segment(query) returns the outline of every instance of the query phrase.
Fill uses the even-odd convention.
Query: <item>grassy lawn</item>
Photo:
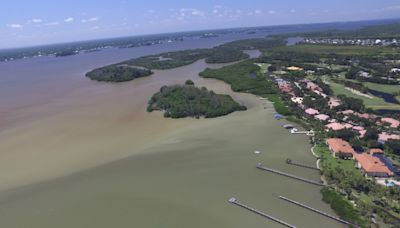
[[[265,63],[256,63],[254,64],[260,67],[260,72],[264,74],[265,73],[268,71],[268,67],[272,65],[271,64]]]
[[[291,51],[308,53],[321,54],[327,54],[334,53],[340,55],[368,55],[391,54],[395,54],[396,50],[389,48],[384,47],[356,46],[345,46],[323,45],[315,45],[304,44],[300,45],[296,45],[284,47],[278,47],[273,50],[280,51]]]
[[[366,83],[362,83],[367,87],[370,88],[370,89],[379,91],[394,94],[392,93],[400,92],[400,85],[390,85],[367,82],[364,82]]]
[[[348,160],[338,159],[334,157],[333,157],[328,148],[326,145],[316,145],[314,149],[314,152],[321,158],[321,162],[320,164],[322,168],[330,166],[331,167],[339,166],[343,168],[344,170],[352,172],[359,172],[357,168],[355,166],[355,161],[353,160]]]
[[[349,97],[357,98],[363,100],[364,103],[367,108],[378,109],[389,109],[398,110],[400,109],[400,105],[393,104],[385,102],[384,99],[368,94],[374,98],[371,98],[373,99],[355,94],[354,94],[350,91],[346,89],[344,85],[336,83],[329,81],[329,84],[335,95],[339,95],[341,94],[345,95]]]

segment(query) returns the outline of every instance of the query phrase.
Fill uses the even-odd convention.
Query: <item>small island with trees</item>
[[[179,118],[190,117],[201,118],[199,117],[212,118],[227,115],[233,112],[238,111],[246,110],[247,108],[233,100],[231,96],[227,95],[216,94],[215,92],[207,90],[205,87],[200,88],[196,87],[192,81],[189,80],[183,85],[163,86],[160,91],[153,95],[148,104],[147,111],[151,112],[155,110],[164,111],[164,117]]]
[[[153,72],[147,68],[130,66],[126,65],[109,65],[111,66],[107,66],[95,69],[91,71],[86,74],[87,77],[93,80],[111,82],[119,82],[130,81],[140,77],[150,76]]]

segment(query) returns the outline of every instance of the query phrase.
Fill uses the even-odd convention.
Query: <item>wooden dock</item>
[[[245,204],[240,202],[235,198],[230,198],[228,202],[246,209],[252,212],[262,216],[268,219],[278,223],[284,226],[292,228],[296,228],[296,226],[290,224],[284,221],[273,216],[267,214],[251,207]]]
[[[313,184],[319,186],[324,186],[324,184],[323,183],[311,180],[301,177],[296,176],[292,174],[287,173],[277,170],[269,168],[264,166],[260,163],[258,163],[256,167],[261,170],[262,170],[274,173],[280,175],[292,178],[298,180],[308,183]]]
[[[287,164],[301,167],[311,169],[320,171],[320,169],[316,167],[311,166],[297,162],[294,161],[289,158],[286,161]]]
[[[288,198],[283,196],[279,196],[279,198],[288,202],[304,208],[319,214],[329,218],[347,225],[350,225],[356,227],[361,227],[357,225],[346,221],[341,219],[338,217],[331,215],[327,213],[311,207],[299,202]]]

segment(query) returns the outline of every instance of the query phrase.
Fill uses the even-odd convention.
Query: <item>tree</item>
[[[364,140],[369,141],[367,140],[372,140],[376,141],[378,139],[379,135],[378,136],[379,132],[377,129],[373,128],[369,128],[365,129],[367,130],[363,138]]]
[[[354,138],[355,138],[355,134],[352,130],[348,129],[343,129],[335,132],[335,136],[338,138],[340,138],[344,140],[349,141]]]
[[[191,80],[186,80],[185,85],[188,85],[193,86],[194,84],[195,83]]]
[[[345,74],[346,79],[356,79],[357,74],[359,71],[359,69],[355,67],[352,66],[346,74],[346,76]]]
[[[275,65],[271,65],[266,69],[270,72],[273,72],[277,70],[277,67]]]
[[[385,145],[388,149],[388,150],[394,154],[399,155],[400,155],[400,140],[388,140],[385,144]]]

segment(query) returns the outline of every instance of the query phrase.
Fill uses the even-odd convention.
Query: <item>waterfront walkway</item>
[[[262,170],[270,172],[284,176],[289,177],[293,179],[299,180],[308,183],[313,184],[319,186],[325,186],[324,184],[316,181],[311,180],[301,177],[296,176],[292,174],[287,173],[277,170],[263,166],[261,163],[258,163],[256,167],[261,170]]]
[[[235,198],[230,198],[228,202],[246,209],[252,212],[262,216],[268,219],[278,223],[284,226],[292,228],[296,228],[296,226],[290,224],[284,221],[273,216],[267,214],[251,207],[245,204],[240,202]]]
[[[279,198],[288,202],[304,208],[319,214],[329,218],[335,220],[344,224],[349,225],[356,227],[360,227],[358,225],[348,222],[337,217],[329,214],[325,212],[319,210],[311,207],[299,202],[288,198],[283,196],[279,196]]]
[[[301,167],[310,169],[315,170],[321,171],[320,170],[318,167],[315,167],[308,165],[293,161],[292,159],[288,158],[286,161],[287,164],[292,165],[298,166]]]

